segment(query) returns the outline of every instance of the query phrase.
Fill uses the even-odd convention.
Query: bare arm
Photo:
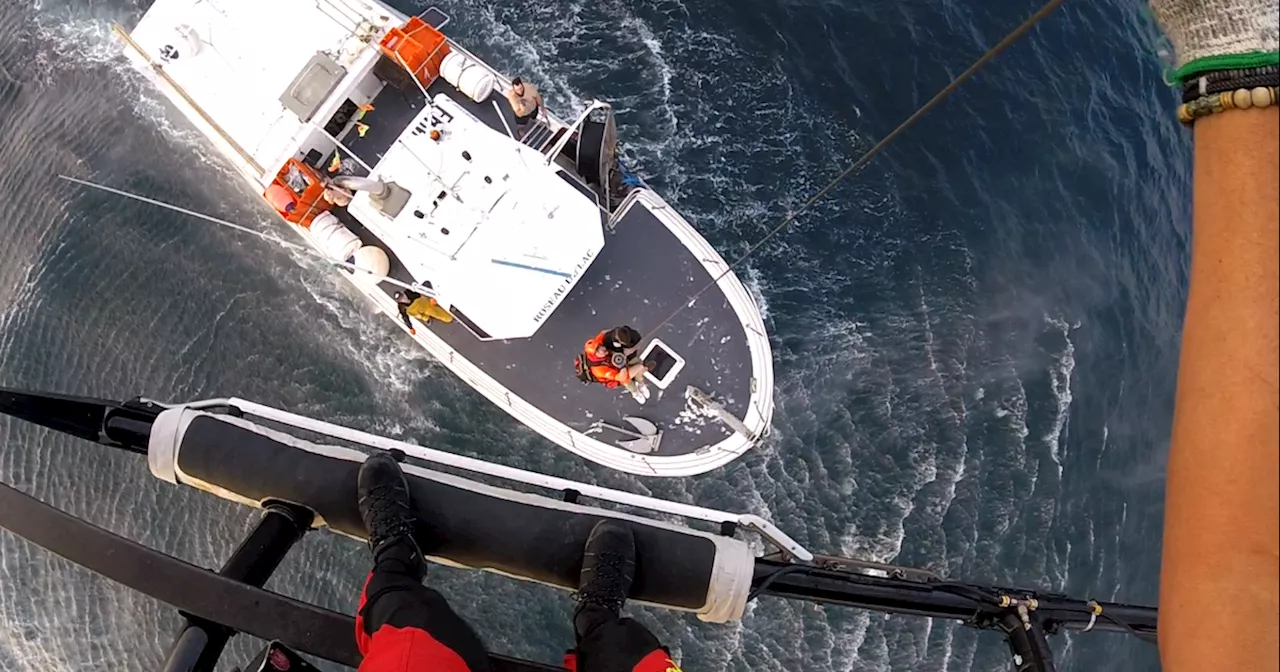
[[[1193,249],[1190,292],[1184,326],[1173,435],[1168,467],[1158,643],[1166,672],[1217,670],[1280,670],[1280,602],[1280,507],[1278,503],[1280,399],[1277,384],[1280,319],[1278,301],[1280,205],[1280,114],[1274,106],[1265,109],[1233,110],[1200,119],[1194,125]]]

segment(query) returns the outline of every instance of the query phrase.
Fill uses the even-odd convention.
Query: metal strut
[[[311,526],[314,515],[306,509],[282,503],[273,503],[267,505],[256,527],[244,540],[219,571],[220,575],[253,587],[263,586],[291,548]],[[212,672],[226,645],[235,632],[228,627],[181,611],[186,624],[175,639],[163,672]]]
[[[1057,672],[1046,636],[1065,629],[1083,632],[1103,630],[1134,635],[1146,641],[1155,642],[1158,613],[1154,608],[1077,599],[1065,596],[943,580],[929,571],[816,555],[813,565],[763,558],[757,559],[751,597],[772,596],[864,609],[891,614],[902,614],[959,621],[970,627],[999,632],[1008,642],[1015,672]],[[1109,614],[1102,621],[1096,617],[1101,613]]]
[[[1056,672],[1056,666],[1048,644],[1044,627],[1038,618],[1029,618],[1024,611],[1013,610],[1000,617],[997,627],[1004,635],[1010,649],[1015,672]]]
[[[265,517],[218,574],[124,538],[71,515],[0,483],[0,528],[131,589],[177,608],[190,622],[178,637],[165,670],[206,669],[210,667],[181,667],[209,664],[215,643],[220,651],[225,642],[216,640],[228,631],[241,632],[269,641],[278,640],[298,651],[354,668],[362,661],[354,641],[354,618],[251,585],[250,581],[265,581],[284,551],[289,527],[302,524],[300,518],[288,521],[273,513]],[[490,663],[494,672],[564,672],[563,668],[490,653]]]

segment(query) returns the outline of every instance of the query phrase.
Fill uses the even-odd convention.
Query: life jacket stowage
[[[267,187],[264,195],[267,200],[277,211],[283,215],[291,214],[296,210],[297,204],[297,197],[285,186],[278,183],[274,183]]]

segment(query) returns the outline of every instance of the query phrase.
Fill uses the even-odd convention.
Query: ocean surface
[[[146,0],[0,0],[0,313],[0,385],[118,398],[178,400],[235,395],[468,455],[668,498],[765,515],[811,549],[930,568],[953,578],[1025,585],[1103,599],[1151,603],[1157,598],[1163,487],[1189,245],[1190,138],[1174,121],[1175,96],[1162,82],[1157,31],[1139,0],[1068,3],[744,265],[742,278],[756,292],[771,330],[778,384],[774,433],[764,447],[725,469],[692,479],[654,480],[607,472],[549,445],[435,364],[320,263],[235,232],[58,181],[58,173],[101,181],[278,233],[270,212],[186,122],[121,59],[109,23],[135,24]],[[1037,0],[543,0],[442,0],[455,36],[496,66],[534,81],[562,114],[594,96],[615,102],[628,160],[726,256],[733,259],[1037,8]],[[1002,639],[944,623],[765,599],[738,624],[717,627],[680,614],[640,611],[691,671],[1007,670]],[[11,672],[157,669],[179,624],[173,612],[0,532],[0,669]],[[207,566],[218,566],[257,518],[250,510],[153,480],[141,460],[0,419],[0,480],[122,534]],[[431,577],[497,651],[553,662],[571,640],[568,594],[495,576],[440,568]],[[350,612],[368,564],[364,546],[323,533],[309,535],[269,585]],[[1054,637],[1062,670],[1157,670],[1156,647],[1117,634]],[[254,645],[240,637],[220,670]]]

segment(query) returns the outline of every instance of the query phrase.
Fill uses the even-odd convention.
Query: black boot
[[[397,461],[390,453],[381,452],[369,456],[360,468],[358,476],[358,507],[369,535],[368,542],[376,564],[389,563],[403,565],[392,570],[422,578],[425,573],[425,562],[413,534],[414,524],[407,481]]]
[[[596,524],[589,536],[585,546],[574,618],[575,630],[580,640],[599,625],[619,618],[635,576],[635,551],[634,536],[631,530],[625,523],[605,520]]]

